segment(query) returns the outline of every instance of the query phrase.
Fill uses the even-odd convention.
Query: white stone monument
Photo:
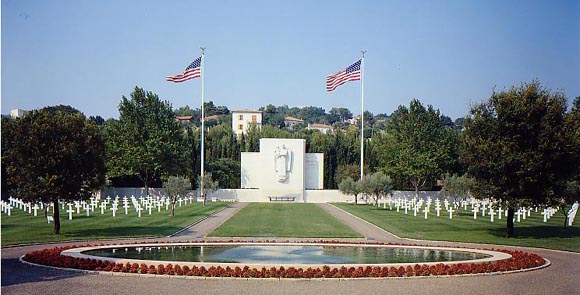
[[[323,189],[323,169],[324,165],[322,153],[306,153],[306,143],[304,139],[294,139],[262,138],[260,142],[260,152],[245,152],[241,154],[241,189],[258,189],[256,201],[266,202],[273,201],[307,202],[304,191],[308,189]]]

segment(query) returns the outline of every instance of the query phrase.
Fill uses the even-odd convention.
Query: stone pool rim
[[[157,243],[117,244],[93,246],[76,247],[62,251],[61,255],[78,258],[93,259],[123,264],[130,263],[144,263],[150,265],[169,264],[192,267],[194,266],[215,267],[219,266],[224,267],[228,267],[245,266],[258,268],[265,267],[280,267],[313,268],[326,266],[335,267],[362,267],[371,266],[388,267],[413,266],[417,264],[430,266],[440,264],[452,265],[466,263],[477,263],[492,262],[510,259],[512,255],[498,251],[469,248],[415,245],[393,244],[366,244],[342,242],[330,243],[326,242],[322,243],[318,242],[240,242],[191,242]],[[490,257],[469,260],[430,262],[386,263],[374,263],[356,264],[340,263],[334,264],[330,263],[322,264],[277,263],[238,263],[204,262],[127,259],[87,255],[81,252],[98,249],[133,247],[160,247],[183,246],[233,246],[231,245],[248,246],[318,246],[351,247],[395,248],[434,250],[454,251],[476,253],[490,255]]]

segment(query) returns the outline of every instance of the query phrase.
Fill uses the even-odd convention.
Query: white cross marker
[[[543,209],[545,210],[541,213],[543,216],[543,221],[544,223],[547,222],[548,216],[549,214],[547,209]]]
[[[76,211],[72,209],[72,204],[68,203],[70,204],[68,204],[69,208],[66,212],[69,214],[69,220],[70,220],[74,219],[72,217],[73,212],[74,212]]]
[[[518,223],[521,222],[521,216],[522,214],[520,210],[518,210],[515,214],[517,217],[517,221]]]
[[[496,214],[493,209],[491,209],[489,210],[489,214],[491,217],[491,222],[494,222],[494,215],[496,215]]]

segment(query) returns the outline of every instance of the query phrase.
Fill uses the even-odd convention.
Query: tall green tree
[[[136,87],[129,98],[123,96],[119,108],[120,118],[115,121],[109,121],[105,124],[104,133],[106,140],[106,161],[108,177],[116,177],[130,175],[134,175],[140,178],[147,192],[150,185],[154,179],[164,178],[170,175],[180,174],[184,173],[187,154],[183,138],[184,132],[175,119],[175,115],[169,102],[160,100],[158,96],[152,92]]]
[[[432,106],[424,107],[419,100],[413,99],[409,107],[401,106],[393,113],[389,127],[386,134],[378,137],[375,150],[377,154],[379,167],[387,174],[396,179],[408,181],[416,192],[429,181],[433,181],[444,173],[453,171],[457,166],[459,139],[457,131],[445,126],[445,117],[440,114],[439,110],[435,110]]]
[[[499,92],[494,91],[489,99],[472,107],[463,132],[462,160],[467,166],[467,173],[477,181],[477,187],[484,187],[489,197],[503,200],[508,209],[506,237],[515,237],[513,218],[515,209],[523,202],[544,203],[551,197],[558,194],[558,184],[569,178],[578,165],[571,151],[570,137],[565,129],[566,98],[562,92],[552,92],[541,86],[537,80]]]
[[[32,112],[17,120],[6,120],[2,122],[2,164],[6,169],[8,183],[16,187],[15,195],[25,201],[49,203],[53,203],[54,234],[60,235],[59,200],[70,201],[88,199],[92,193],[104,183],[105,168],[104,159],[105,147],[97,125],[86,119],[82,113],[70,107],[59,106],[47,108]]]

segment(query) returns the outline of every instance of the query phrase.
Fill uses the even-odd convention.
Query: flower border
[[[80,247],[101,246],[113,246],[117,244],[101,244],[97,245],[68,246],[44,249],[25,254],[21,259],[25,262],[53,267],[89,271],[138,274],[224,278],[229,277],[236,278],[315,279],[320,278],[329,279],[376,278],[399,277],[452,276],[456,275],[489,274],[528,270],[548,266],[550,262],[536,254],[516,250],[496,249],[483,249],[511,254],[512,258],[488,262],[445,264],[441,263],[433,265],[418,264],[403,266],[385,266],[331,267],[327,265],[320,267],[264,267],[260,268],[245,266],[230,267],[214,266],[209,267],[201,266],[182,266],[170,263],[166,264],[123,263],[116,263],[104,260],[73,257],[61,254],[62,251]],[[394,245],[403,246],[429,246],[427,245],[367,242],[315,241],[315,243],[326,244]],[[219,243],[290,243],[290,241],[238,241],[231,240],[227,241],[200,241],[186,242],[191,244]],[[185,243],[185,242],[153,242],[152,244]],[[314,243],[311,241],[300,241],[295,243]]]

